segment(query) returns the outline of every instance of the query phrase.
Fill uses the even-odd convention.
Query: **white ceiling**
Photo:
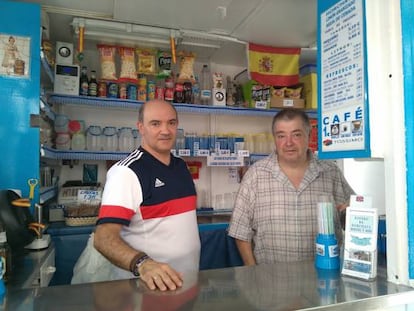
[[[86,17],[106,19],[131,23],[147,25],[179,30],[191,30],[234,38],[242,41],[281,47],[302,47],[301,63],[311,63],[316,61],[316,51],[308,47],[315,47],[317,22],[316,13],[316,0],[73,0],[69,1],[61,0],[27,0],[23,2],[33,2],[41,4],[49,16],[50,28],[50,40],[55,41],[76,42],[71,24],[74,17]],[[245,44],[220,41],[220,49],[194,47],[190,48],[201,57],[209,58],[219,63],[238,64],[244,65],[245,59]],[[107,41],[110,39],[100,38],[100,41]],[[190,49],[183,46],[182,49]]]

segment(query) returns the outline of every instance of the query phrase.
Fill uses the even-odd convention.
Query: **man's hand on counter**
[[[140,276],[143,282],[152,290],[158,289],[162,291],[171,290],[175,290],[183,285],[183,276],[178,272],[171,268],[168,264],[162,263],[157,262],[151,259],[147,259],[140,267],[139,270]]]

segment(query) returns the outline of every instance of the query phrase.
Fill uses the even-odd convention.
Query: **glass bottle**
[[[233,82],[230,76],[227,76],[226,79],[227,84],[226,95],[226,105],[229,106],[234,106],[235,104],[235,92]]]
[[[196,104],[196,105],[200,104],[200,89],[199,80],[198,76],[195,76],[195,81],[192,86],[192,104]]]
[[[82,66],[79,87],[80,85],[79,95],[83,96],[87,96],[88,95],[89,85],[89,79],[87,73],[87,68],[86,66]]]
[[[176,145],[175,147],[178,155],[178,151],[181,149],[185,149],[185,141],[184,130],[180,128],[181,129],[177,129],[176,141]]]
[[[88,95],[91,96],[95,96],[96,98],[98,91],[98,85],[96,77],[96,72],[97,71],[93,70],[91,72],[91,78],[89,82]]]
[[[204,64],[202,70],[201,69],[200,82],[200,104],[205,105],[211,105],[212,95],[212,77],[211,72],[208,66],[209,65]]]
[[[184,82],[183,85],[183,93],[184,103],[191,104],[192,102],[192,86],[191,82]]]
[[[184,101],[184,87],[182,83],[177,83],[179,82],[175,83],[174,96],[174,102],[177,103],[183,103]]]

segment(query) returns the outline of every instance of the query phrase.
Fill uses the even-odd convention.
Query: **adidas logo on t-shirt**
[[[165,185],[165,183],[160,180],[161,179],[156,178],[155,183],[155,187],[160,187]]]

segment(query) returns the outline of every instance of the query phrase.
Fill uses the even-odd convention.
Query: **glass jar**
[[[137,148],[139,148],[141,144],[141,137],[139,132],[138,129],[132,129],[132,131],[134,139],[134,146]]]
[[[119,144],[118,142],[119,147],[119,151],[124,152],[130,152],[133,148],[134,150],[134,140],[132,132],[132,128],[128,127],[121,127],[119,131]]]
[[[69,126],[68,128],[69,122],[69,120],[68,116],[61,114],[57,114],[54,121],[54,129],[56,133],[68,133],[69,131]]]
[[[102,148],[101,137],[102,131],[101,126],[96,125],[92,125],[88,127],[88,128],[86,136],[86,149],[90,151],[100,151]]]
[[[117,130],[115,127],[111,126],[105,126],[103,130],[103,149],[107,151],[114,151],[118,150],[118,139]]]
[[[71,144],[71,149],[74,150],[85,150],[86,148],[86,140],[85,136],[83,132],[77,132],[72,135]]]
[[[71,142],[70,135],[69,133],[57,133],[56,140],[56,149],[61,150],[69,150],[71,146]]]

